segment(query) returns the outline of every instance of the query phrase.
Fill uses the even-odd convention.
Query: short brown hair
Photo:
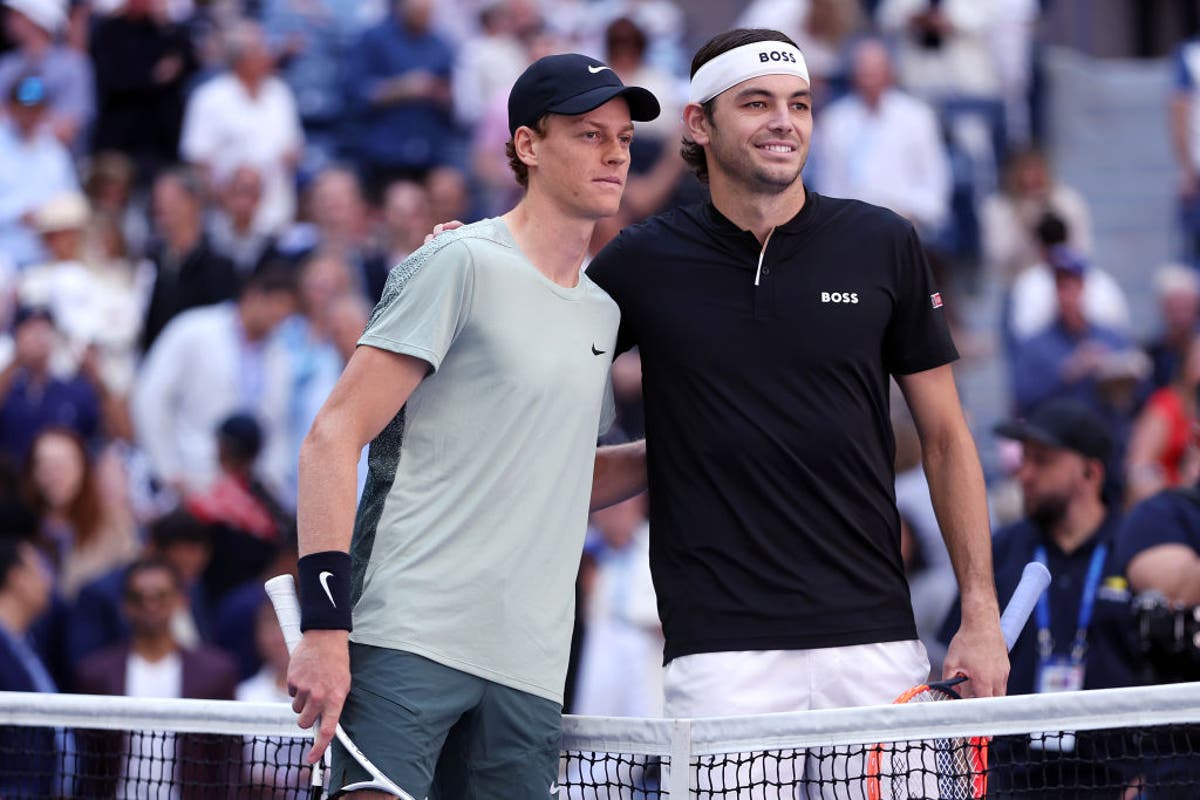
[[[519,185],[524,189],[528,188],[529,173],[528,166],[518,158],[515,148],[515,136],[505,144],[505,151],[511,168]],[[542,115],[530,128],[539,138],[544,137],[546,133],[548,115]]]
[[[702,66],[718,56],[733,49],[756,42],[777,41],[797,46],[791,38],[779,31],[760,28],[739,28],[719,34],[708,41],[696,52],[691,65],[690,74],[692,78]],[[684,135],[681,144],[681,154],[684,160],[696,175],[701,182],[708,183],[708,167],[704,149]],[[701,105],[710,124],[713,122],[714,97]]]

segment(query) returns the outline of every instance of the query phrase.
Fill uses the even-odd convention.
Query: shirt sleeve
[[[1188,517],[1184,512],[1185,504],[1195,502],[1178,491],[1167,490],[1151,497],[1136,505],[1123,519],[1116,537],[1116,552],[1117,562],[1124,570],[1135,556],[1146,550],[1156,546],[1174,544],[1193,546],[1188,529]]]
[[[884,364],[889,373],[902,375],[916,373],[949,363],[957,359],[958,353],[952,340],[945,316],[944,303],[934,284],[931,270],[914,229],[908,224],[906,234],[897,254],[895,266],[895,296],[893,313],[887,329],[884,345]]]
[[[372,314],[359,344],[419,358],[427,362],[433,372],[438,369],[451,346],[468,321],[474,290],[474,265],[469,248],[457,238],[445,243],[436,240],[414,252],[390,273],[382,298]]]

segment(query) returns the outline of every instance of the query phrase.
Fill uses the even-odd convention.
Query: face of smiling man
[[[719,173],[731,185],[738,185],[755,194],[776,194],[784,192],[796,183],[807,158],[813,125],[809,84],[804,79],[790,75],[767,75],[746,80],[721,93],[715,99],[711,120],[705,115],[701,124],[704,130],[692,132],[695,142],[705,148],[710,173]]]

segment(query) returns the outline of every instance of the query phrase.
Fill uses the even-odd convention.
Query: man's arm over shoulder
[[[645,439],[625,444],[601,447],[596,450],[590,509],[594,511],[619,503],[644,491],[647,485],[646,444]]]
[[[999,611],[996,597],[984,479],[975,446],[962,411],[950,366],[946,365],[897,378],[913,416],[921,440],[924,466],[937,519],[948,549],[959,586],[963,621],[952,642],[943,665],[945,678],[961,672],[971,678],[965,689],[969,696],[1004,695],[1009,667],[1004,641],[999,628]]]

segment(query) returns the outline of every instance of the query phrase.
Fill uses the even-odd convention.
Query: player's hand
[[[458,220],[452,220],[450,221],[436,224],[433,229],[432,233],[426,235],[424,241],[427,244],[439,235],[445,232],[451,231],[461,227],[466,224]]]
[[[984,697],[1005,696],[1010,665],[1007,650],[997,617],[983,622],[963,623],[950,643],[943,667],[943,679],[950,679],[959,674],[967,676],[968,680],[958,688],[964,697]]]
[[[288,689],[293,698],[292,709],[299,714],[298,726],[306,730],[320,721],[314,741],[305,757],[305,763],[311,765],[318,761],[333,738],[343,705],[350,687],[348,632],[341,630],[311,630],[306,632],[290,658],[287,677]]]

